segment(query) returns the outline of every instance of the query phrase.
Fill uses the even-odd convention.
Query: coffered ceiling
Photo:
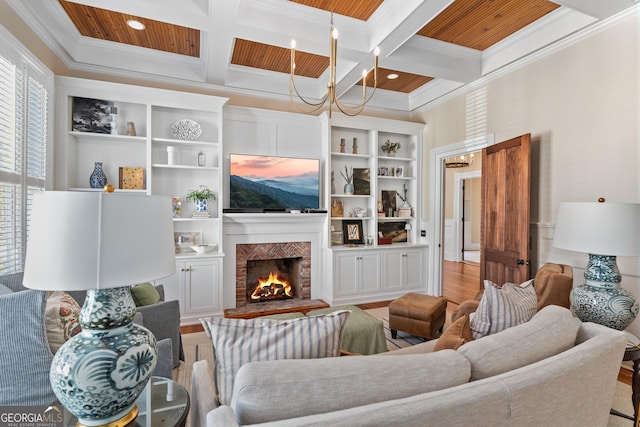
[[[362,69],[371,70],[375,46],[380,46],[378,89],[369,105],[373,107],[412,111],[451,91],[580,30],[633,6],[637,0],[257,0],[8,0],[6,1],[71,69],[117,76],[127,76],[194,87],[203,87],[224,92],[281,99],[289,98],[290,42],[296,40],[296,86],[305,97],[319,99],[324,95],[329,77],[329,30],[332,19],[338,31],[337,91],[346,102],[357,102],[362,93]],[[135,18],[147,27],[143,30],[132,30],[125,22]]]

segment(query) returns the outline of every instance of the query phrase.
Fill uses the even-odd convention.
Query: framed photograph
[[[370,195],[370,168],[353,168],[354,195]]]
[[[345,220],[342,222],[343,230],[343,244],[364,244],[363,224],[362,220]]]
[[[112,119],[110,115],[115,102],[89,98],[74,97],[72,109],[72,130],[82,132],[107,134],[111,134]]]
[[[398,166],[394,168],[394,176],[397,177],[403,177],[404,175],[404,167],[402,166]]]
[[[383,211],[387,217],[392,217],[396,215],[396,209],[397,211],[396,202],[396,194],[395,190],[382,190],[382,199]]]
[[[384,166],[385,167],[379,167],[378,170],[378,176],[388,176],[389,172],[388,167]]]
[[[343,244],[343,232],[341,231],[332,231],[331,234],[331,244],[334,245],[339,245]]]
[[[179,254],[193,252],[191,248],[192,245],[196,245],[202,243],[201,237],[202,233],[199,231],[187,231],[185,232],[174,232],[174,240],[176,253]]]
[[[382,222],[378,223],[378,228],[379,236],[386,239],[390,239],[394,243],[403,242],[407,242],[407,230],[405,229],[406,223],[398,221],[394,221],[390,222]]]

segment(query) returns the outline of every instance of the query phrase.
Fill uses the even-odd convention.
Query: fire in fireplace
[[[287,280],[280,280],[277,273],[270,272],[269,277],[266,279],[258,278],[258,284],[250,295],[251,301],[256,301],[258,302],[285,299],[293,298],[293,291],[291,286]]]
[[[247,261],[247,274],[246,279],[247,301],[251,303],[300,298],[300,289],[301,257],[295,257],[291,258],[279,258]]]

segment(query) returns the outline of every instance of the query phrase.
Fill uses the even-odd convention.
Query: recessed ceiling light
[[[141,22],[137,20],[131,19],[127,21],[127,25],[133,29],[138,30],[143,30],[145,29],[145,25]]]
[[[391,80],[396,79],[400,76],[399,75],[395,73],[394,73],[387,75],[387,78]]]

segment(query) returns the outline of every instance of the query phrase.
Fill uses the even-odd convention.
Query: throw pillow
[[[81,331],[79,320],[81,308],[77,302],[66,292],[56,291],[51,294],[47,299],[45,309],[45,322],[47,337],[52,352],[56,353],[60,346],[73,336]]]
[[[49,405],[57,399],[50,385],[49,372],[53,357],[46,338],[44,323],[44,317],[46,293],[41,291],[27,290],[0,296],[0,344],[0,364],[2,368],[0,372],[0,406]]]
[[[459,318],[448,327],[438,339],[434,347],[433,351],[437,351],[447,349],[457,350],[461,346],[469,341],[473,340],[470,324],[469,315],[465,315]]]
[[[215,361],[214,371],[220,404],[226,405],[230,404],[236,372],[247,362],[283,359],[308,359],[339,356],[344,325],[350,313],[345,310],[325,315],[285,320],[264,319],[258,318],[250,319],[207,318],[200,320],[212,342]]]
[[[470,325],[474,340],[495,333],[516,325],[529,321],[537,311],[537,298],[532,279],[521,284],[506,283],[501,287],[488,280],[484,280],[484,292],[477,310],[470,315]]]
[[[143,283],[131,287],[131,293],[135,303],[137,307],[150,305],[157,304],[160,299],[160,295],[154,286],[150,283]]]

